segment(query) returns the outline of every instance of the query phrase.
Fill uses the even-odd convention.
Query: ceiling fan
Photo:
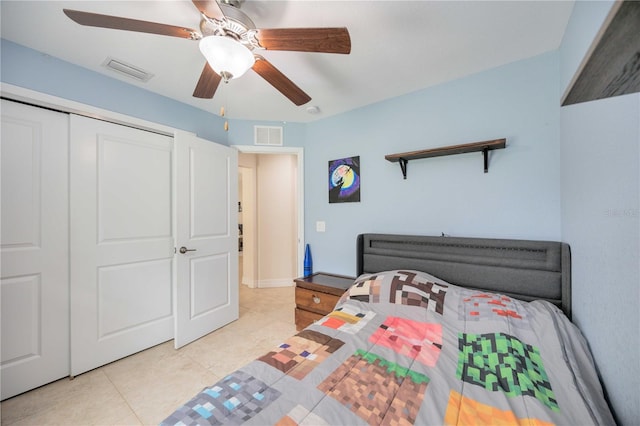
[[[254,53],[254,49],[349,54],[351,49],[351,42],[347,27],[257,29],[251,19],[239,9],[241,0],[191,0],[201,14],[200,31],[188,28],[133,19],[67,9],[62,10],[71,19],[81,25],[155,34],[176,37],[199,41],[200,49],[207,60],[193,93],[194,98],[213,98],[221,80],[226,82],[239,77],[250,68],[263,78],[296,105],[302,105],[310,101],[311,97],[307,94],[262,56]]]

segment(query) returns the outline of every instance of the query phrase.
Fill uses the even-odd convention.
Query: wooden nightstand
[[[356,278],[333,274],[319,272],[309,276],[298,278],[294,280],[296,284],[295,295],[296,306],[295,311],[295,323],[298,331],[299,331],[331,312],[342,295],[353,283]]]

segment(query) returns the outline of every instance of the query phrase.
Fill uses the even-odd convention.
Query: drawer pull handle
[[[313,297],[313,301],[315,304],[319,304],[321,302],[320,298],[314,295]]]

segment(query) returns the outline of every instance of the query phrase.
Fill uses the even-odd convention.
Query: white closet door
[[[68,194],[68,115],[61,113],[2,100],[1,140],[1,230],[0,234],[1,250],[1,398],[5,399],[33,388],[69,375]]]
[[[177,275],[175,348],[180,347],[238,318],[239,310],[237,196],[238,184],[237,150],[200,139],[191,134],[180,132],[176,135],[177,193]]]
[[[72,115],[70,144],[71,296],[71,375],[78,374],[173,338],[174,326],[172,291],[174,246],[173,241],[172,198],[173,138],[84,117]]]

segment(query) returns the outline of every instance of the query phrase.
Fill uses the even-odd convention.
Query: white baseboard
[[[241,279],[241,284],[245,285],[250,288],[256,288],[257,286],[256,282],[253,280],[246,279],[243,277],[242,281]]]
[[[281,279],[258,280],[257,287],[260,288],[287,287],[294,286],[293,278],[284,278]]]

